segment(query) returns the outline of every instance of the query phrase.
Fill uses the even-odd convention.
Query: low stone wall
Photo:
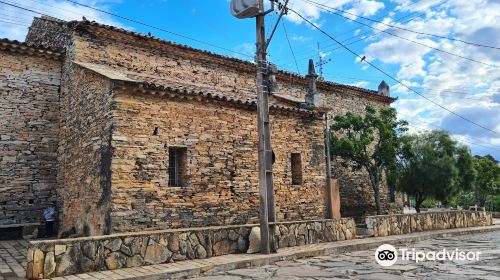
[[[439,212],[431,212],[415,214],[382,215],[376,216],[370,216],[366,217],[366,222],[369,234],[371,234],[376,237],[392,235],[406,234],[416,232],[457,228],[480,226],[492,225],[492,216],[490,212],[458,211],[443,211]]]
[[[27,257],[27,278],[32,279],[55,277],[94,271],[111,270],[121,268],[180,261],[190,259],[200,259],[227,254],[244,253],[248,250],[249,235],[252,228],[259,225],[239,225],[235,226],[227,226],[181,229],[127,233],[104,236],[89,237],[43,241],[31,241]],[[320,220],[277,223],[276,232],[276,240],[279,248],[349,239],[354,239],[356,234],[354,219],[341,219],[338,223],[331,220]]]

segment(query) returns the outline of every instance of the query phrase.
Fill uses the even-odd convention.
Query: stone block
[[[45,257],[44,264],[44,268],[43,272],[44,278],[51,278],[53,275],[55,271],[56,267],[55,256],[53,252],[48,252]]]
[[[249,239],[249,247],[247,251],[247,253],[255,253],[260,252],[260,242],[261,244],[260,235],[260,228],[258,227],[253,227],[250,234]]]

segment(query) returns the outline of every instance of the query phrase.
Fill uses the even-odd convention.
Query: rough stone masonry
[[[12,43],[5,40],[0,40],[0,149],[0,225],[35,223],[41,221],[41,212],[48,202],[55,202],[56,198],[57,178],[57,152],[59,141],[58,135],[59,127],[59,89],[61,77],[62,54],[44,49],[36,49],[25,45]]]
[[[207,52],[93,22],[83,21],[65,22],[43,17],[34,19],[25,44],[2,40],[0,72],[1,110],[0,175],[0,224],[16,224],[41,220],[40,210],[50,201],[58,201],[59,236],[95,235],[144,230],[255,223],[258,219],[258,198],[255,67],[252,63]],[[394,99],[388,96],[388,88],[375,91],[329,82],[315,80],[314,76],[304,77],[285,72],[277,72],[278,89],[270,96],[271,134],[276,159],[274,179],[277,221],[325,219],[327,203],[323,112],[342,114],[348,111],[362,113],[366,105],[381,107],[389,106]],[[374,213],[373,193],[364,174],[352,174],[339,166],[335,168],[335,176],[339,181],[343,216],[359,216]],[[385,186],[381,200],[387,212],[391,210]],[[316,85],[317,91],[310,92],[310,84]]]

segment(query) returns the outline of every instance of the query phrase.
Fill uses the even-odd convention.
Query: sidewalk
[[[173,279],[189,277],[193,277],[201,275],[210,275],[218,272],[236,269],[262,266],[275,263],[281,261],[325,255],[332,255],[347,252],[373,249],[384,243],[394,244],[411,243],[428,239],[448,237],[494,231],[500,231],[500,220],[495,220],[495,225],[484,227],[466,228],[432,231],[393,236],[361,239],[292,247],[280,249],[278,253],[270,255],[254,254],[241,254],[220,256],[207,259],[193,260],[165,264],[122,269],[110,271],[95,272],[62,277],[52,278],[57,280],[66,279],[78,280],[85,279],[131,279],[135,280],[152,279]]]
[[[0,280],[20,279],[24,279],[26,274],[25,270],[26,264],[26,257],[28,242],[24,240],[2,240],[0,243]]]

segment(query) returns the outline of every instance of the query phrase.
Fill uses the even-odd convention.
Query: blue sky
[[[291,7],[361,55],[434,101],[490,129],[500,132],[500,50],[473,46],[450,40],[393,29],[383,24],[368,21],[355,15],[378,20],[390,25],[491,46],[500,47],[500,0],[396,0],[389,1],[367,0],[312,0],[328,6],[346,11],[341,18],[303,0],[290,0]],[[253,19],[239,20],[230,16],[228,0],[159,0],[155,1],[99,0],[76,0],[83,3],[220,46],[235,52],[219,49],[133,23],[73,4],[64,0],[5,0],[65,20],[80,19],[84,15],[89,19],[145,33],[150,32],[155,36],[223,54],[251,60],[254,52],[255,23]],[[362,62],[291,13],[283,20],[297,61],[295,65],[281,23],[269,49],[269,60],[282,69],[305,74],[308,58],[318,59],[318,42],[320,46],[320,56],[329,61],[324,67],[324,76],[326,80],[375,89],[383,78],[391,85],[391,94],[400,98],[394,105],[399,110],[399,116],[410,121],[412,131],[427,129],[445,129],[450,131],[458,141],[470,146],[474,154],[491,154],[500,160],[500,134],[486,131],[459,118],[409,91]],[[23,41],[30,22],[36,14],[0,4],[0,36]],[[271,13],[266,19],[268,33],[278,16]],[[381,30],[420,43],[416,44],[380,31]],[[456,56],[462,56],[481,62],[473,62]],[[455,55],[446,54],[435,49],[446,51]],[[363,25],[350,20],[361,21]]]

